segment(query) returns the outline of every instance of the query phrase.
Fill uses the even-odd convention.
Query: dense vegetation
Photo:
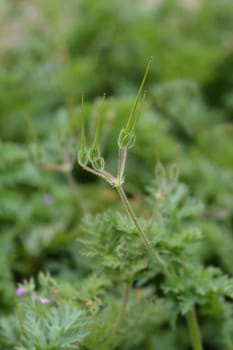
[[[232,196],[233,192],[232,122],[233,112],[233,2],[229,0],[205,0],[193,2],[166,0],[158,2],[85,0],[55,0],[45,1],[9,0],[0,2],[0,290],[0,348],[6,350],[58,350],[62,349],[101,350],[153,349],[176,350],[201,349],[194,332],[198,321],[204,350],[233,350],[233,236],[232,232],[233,214]],[[103,171],[103,162],[111,174],[117,174],[119,149],[128,149],[125,173],[124,192],[136,216],[136,226],[116,189],[101,178],[85,170],[86,164],[80,159],[82,119],[85,123],[86,146],[92,146],[98,115],[102,122],[99,135],[101,155],[91,159],[90,166],[96,173]],[[136,141],[132,149],[121,130],[125,127],[150,55],[153,59],[145,85],[147,96],[139,101],[140,117],[135,128]],[[146,234],[149,245],[142,240],[139,230]],[[154,262],[153,251],[160,259]]]

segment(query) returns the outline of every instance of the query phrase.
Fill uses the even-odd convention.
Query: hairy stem
[[[115,334],[119,328],[120,325],[123,319],[125,312],[129,297],[130,287],[127,285],[126,285],[123,293],[123,297],[121,307],[118,314],[113,330],[112,335],[116,335]]]
[[[125,148],[120,148],[119,151],[119,155],[118,170],[118,174],[117,178],[119,179],[119,183],[121,183],[123,181],[123,177],[126,163],[127,153],[127,147],[123,147]]]
[[[81,165],[83,168],[84,169],[89,172],[104,179],[113,186],[114,185],[116,180],[114,176],[113,176],[109,173],[107,171],[101,170],[102,171],[95,170],[86,165]]]
[[[194,307],[190,310],[189,310],[186,316],[190,334],[191,339],[192,343],[193,350],[203,350],[200,332],[198,323],[195,310]]]
[[[144,244],[150,253],[156,263],[161,269],[166,276],[168,276],[169,272],[165,264],[159,255],[152,246],[149,240],[143,230],[129,202],[122,186],[118,185],[116,188],[123,204],[126,211],[131,220],[134,224],[137,229],[138,233],[140,236]]]

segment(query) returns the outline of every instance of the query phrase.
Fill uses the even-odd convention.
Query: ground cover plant
[[[70,1],[65,7],[63,1],[35,2],[13,1],[1,2],[0,55],[1,59],[0,74],[0,155],[0,347],[4,349],[169,349],[218,349],[229,350],[233,348],[232,299],[233,295],[232,262],[233,245],[232,230],[232,40],[233,6],[231,1],[200,1],[188,6],[186,2],[165,1],[160,4],[113,1],[109,4],[103,1]],[[151,55],[144,77],[146,63]]]

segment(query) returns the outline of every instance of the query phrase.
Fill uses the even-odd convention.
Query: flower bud
[[[131,131],[127,134],[125,134],[125,129],[121,129],[118,139],[118,144],[119,148],[131,148],[133,147],[135,143],[136,137],[133,131]]]

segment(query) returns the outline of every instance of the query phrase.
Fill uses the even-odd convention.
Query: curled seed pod
[[[92,147],[89,151],[89,158],[92,163],[96,158],[100,157],[100,153],[99,148],[95,147]]]
[[[88,162],[88,151],[84,150],[80,150],[78,153],[78,161],[81,166],[85,166]]]
[[[178,163],[173,163],[169,169],[169,174],[170,180],[173,180],[171,181],[176,182],[179,176],[179,168],[177,164]]]
[[[98,157],[92,160],[92,164],[93,168],[99,171],[103,170],[105,166],[105,162],[103,157]]]
[[[123,128],[120,132],[118,139],[118,144],[119,148],[131,148],[133,147],[135,143],[136,137],[133,131],[131,131],[127,134],[125,134],[125,130]]]
[[[166,175],[165,170],[162,164],[162,163],[159,162],[156,166],[155,169],[155,175],[158,182],[160,183],[165,179]]]

